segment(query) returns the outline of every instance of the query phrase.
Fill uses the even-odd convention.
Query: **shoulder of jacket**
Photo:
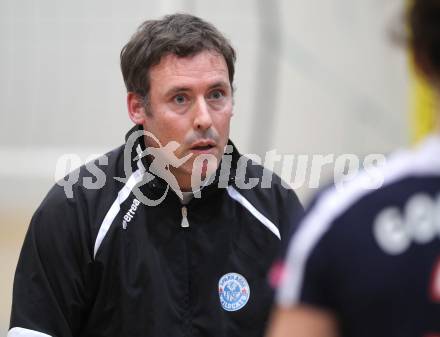
[[[124,184],[124,182],[114,178],[124,178],[123,161],[123,147],[119,147],[87,163],[72,171],[61,179],[56,182],[48,192],[37,210],[72,208],[84,205],[93,206],[108,199],[114,199],[118,192]]]

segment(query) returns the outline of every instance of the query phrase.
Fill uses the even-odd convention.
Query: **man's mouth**
[[[198,141],[192,144],[191,149],[191,150],[196,151],[208,151],[215,147],[216,145],[214,141],[210,140],[200,140],[202,141]]]
[[[201,151],[206,151],[211,149],[215,147],[214,146],[210,144],[209,145],[205,145],[195,146],[191,148],[192,150]]]

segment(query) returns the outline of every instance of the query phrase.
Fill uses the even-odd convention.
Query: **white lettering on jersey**
[[[440,194],[435,200],[431,197],[425,194],[416,194],[408,200],[404,208],[403,212],[397,207],[389,207],[381,211],[377,216],[374,222],[373,231],[376,241],[383,251],[391,255],[397,255],[406,251],[410,246],[412,242],[419,244],[426,244],[430,242],[435,238],[440,236]]]

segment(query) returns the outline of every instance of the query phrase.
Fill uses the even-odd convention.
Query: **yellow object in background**
[[[412,128],[411,132],[412,140],[415,143],[422,139],[436,128],[437,124],[436,101],[434,92],[428,83],[423,77],[419,76],[415,70],[413,62],[410,65],[410,98],[411,120],[411,124]]]

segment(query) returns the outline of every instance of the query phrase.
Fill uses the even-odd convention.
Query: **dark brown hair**
[[[121,68],[125,84],[128,92],[133,92],[147,99],[150,88],[149,73],[151,67],[160,63],[161,58],[169,54],[174,54],[180,57],[185,57],[194,55],[206,50],[216,52],[223,56],[226,62],[228,69],[230,83],[232,88],[234,73],[234,65],[236,58],[235,51],[226,38],[211,24],[195,16],[187,14],[175,14],[166,16],[160,20],[148,20],[141,24],[137,31],[123,48],[120,55],[121,64]]]
[[[414,0],[413,4],[408,14],[408,19],[410,30],[410,43],[417,60],[422,69],[426,72],[428,76],[440,79],[440,0]]]

